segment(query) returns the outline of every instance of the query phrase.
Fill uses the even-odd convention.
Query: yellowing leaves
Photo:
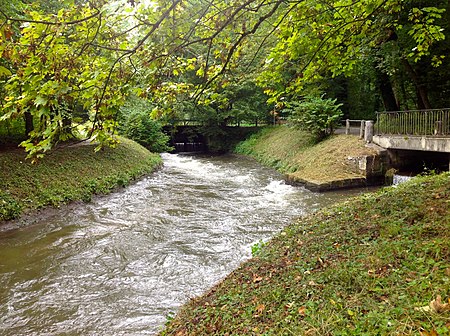
[[[299,315],[303,317],[306,316],[306,308],[305,306],[301,306],[298,310]]]
[[[435,300],[431,301],[429,305],[432,310],[433,311],[437,313],[441,313],[450,311],[450,299],[448,299],[448,303],[442,303],[442,299],[440,295],[438,295]]]
[[[263,279],[263,277],[256,275],[254,275],[253,278],[253,283],[258,283],[262,281]]]
[[[256,311],[260,314],[263,313],[265,309],[265,305],[264,304],[260,304],[256,307]]]
[[[450,300],[449,298],[447,303],[443,302],[442,301],[442,297],[439,295],[437,295],[436,299],[431,301],[428,306],[418,307],[417,306],[416,310],[426,312],[436,313],[440,314],[441,313],[450,312]]]
[[[11,71],[5,67],[4,66],[0,66],[0,78],[3,77],[7,77],[12,75]]]

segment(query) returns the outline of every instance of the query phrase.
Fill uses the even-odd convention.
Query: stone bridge
[[[206,152],[221,153],[226,152],[231,149],[234,145],[243,140],[251,134],[256,132],[261,128],[256,126],[248,126],[210,125],[206,125],[194,120],[183,120],[177,124],[167,125],[163,127],[163,131],[170,136],[170,145],[174,148],[174,152],[178,153],[189,152]]]

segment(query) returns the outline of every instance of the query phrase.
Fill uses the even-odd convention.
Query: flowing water
[[[251,255],[251,246],[261,240],[267,240],[295,217],[342,199],[343,193],[316,194],[299,187],[287,186],[278,174],[248,159],[233,156],[211,157],[195,157],[164,154],[164,166],[161,170],[125,189],[107,196],[100,197],[90,203],[67,206],[35,217],[31,223],[15,222],[0,231],[0,335],[149,335],[157,333],[170,314],[191,297],[201,294]]]
[[[394,174],[393,177],[393,185],[397,185],[405,182],[408,181],[414,177],[415,176],[403,174]]]

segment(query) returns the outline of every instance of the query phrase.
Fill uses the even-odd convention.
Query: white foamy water
[[[168,315],[193,296],[199,295],[225,276],[250,256],[250,246],[256,242],[269,239],[297,216],[333,202],[340,198],[340,194],[315,194],[304,189],[286,185],[280,175],[248,159],[231,156],[215,157],[198,157],[164,154],[164,166],[161,170],[121,191],[95,199],[92,203],[63,207],[50,215],[34,218],[33,225],[23,227],[21,222],[17,221],[16,229],[0,231],[0,336],[81,335],[151,335],[157,333],[164,324]]]

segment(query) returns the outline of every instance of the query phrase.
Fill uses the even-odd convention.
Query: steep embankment
[[[236,152],[241,154],[250,155],[262,163],[272,167],[287,175],[288,179],[294,182],[304,183],[312,189],[324,190],[342,187],[364,185],[367,172],[360,168],[359,161],[368,157],[373,157],[379,153],[373,148],[366,147],[364,141],[359,139],[355,136],[336,135],[318,144],[314,143],[312,136],[303,131],[285,126],[265,128],[260,132],[237,146]]]
[[[0,221],[15,218],[27,211],[40,208],[47,205],[56,205],[75,200],[90,200],[93,194],[105,193],[118,186],[124,186],[134,179],[155,169],[161,162],[159,155],[151,153],[143,147],[130,140],[121,138],[121,142],[116,149],[106,148],[94,154],[95,144],[86,144],[68,147],[60,147],[47,154],[39,163],[33,164],[26,159],[23,150],[15,149],[0,152]]]
[[[403,185],[385,188],[376,193],[368,194],[301,219],[289,227],[260,250],[256,257],[247,262],[203,296],[189,301],[168,325],[162,335],[414,335],[450,335],[450,194],[450,173],[437,176],[419,177]]]

